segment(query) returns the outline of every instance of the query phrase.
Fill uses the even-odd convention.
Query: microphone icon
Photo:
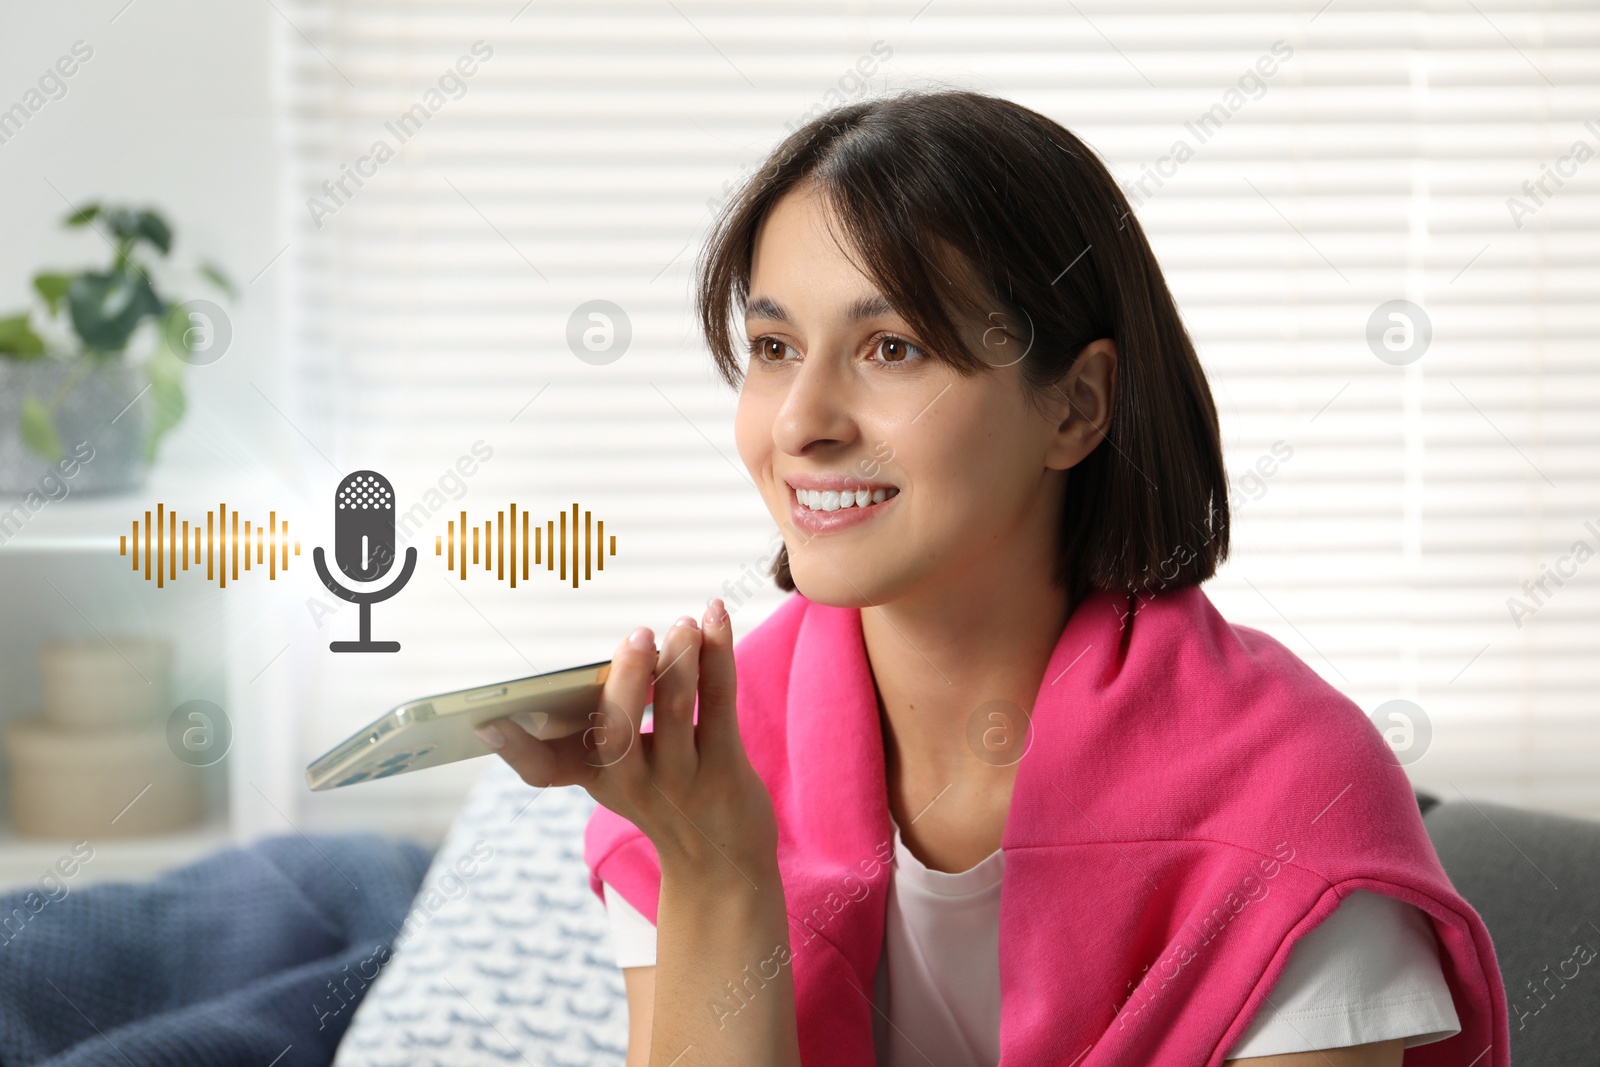
[[[341,572],[352,581],[369,582],[380,580],[393,566],[396,545],[394,492],[389,481],[376,471],[362,470],[351,473],[340,482],[335,497],[335,558]],[[372,641],[370,634],[370,605],[391,598],[405,586],[414,570],[418,553],[415,547],[407,547],[405,561],[397,580],[384,589],[364,591],[346,589],[328,572],[322,547],[314,547],[313,557],[318,576],[333,595],[359,606],[360,640],[332,642],[329,647],[335,653],[368,652],[397,652],[401,645],[396,641]]]

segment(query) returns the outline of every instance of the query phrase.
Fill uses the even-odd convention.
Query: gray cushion
[[[1593,1067],[1597,1062],[1596,1041],[1600,1034],[1600,926],[1600,823],[1466,799],[1447,799],[1425,808],[1424,822],[1446,871],[1458,891],[1478,911],[1490,932],[1506,990],[1511,1038],[1511,1063],[1550,1067]]]

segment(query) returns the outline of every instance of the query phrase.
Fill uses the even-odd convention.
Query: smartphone
[[[611,664],[609,660],[497,684],[442,694],[401,704],[345,740],[306,767],[306,779],[311,790],[320,791],[388,777],[492,753],[473,731],[476,727],[493,720],[510,718],[539,739],[552,739],[576,733],[591,726]]]

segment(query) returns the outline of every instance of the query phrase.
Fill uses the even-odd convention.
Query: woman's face
[[[1034,409],[1022,388],[1016,341],[982,321],[962,324],[970,346],[993,366],[966,377],[920,348],[921,340],[836,245],[826,228],[823,201],[807,185],[781,198],[757,231],[745,328],[752,347],[736,415],[737,446],[788,546],[791,574],[798,590],[813,601],[840,606],[884,605],[913,593],[935,592],[1005,567],[1050,568],[1053,564],[1065,479],[1056,417]]]

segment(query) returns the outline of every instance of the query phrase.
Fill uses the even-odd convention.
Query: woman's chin
[[[885,569],[875,562],[858,559],[832,561],[812,559],[796,559],[792,553],[789,561],[790,575],[798,592],[814,603],[841,608],[880,607],[899,597],[902,583],[885,573]]]

